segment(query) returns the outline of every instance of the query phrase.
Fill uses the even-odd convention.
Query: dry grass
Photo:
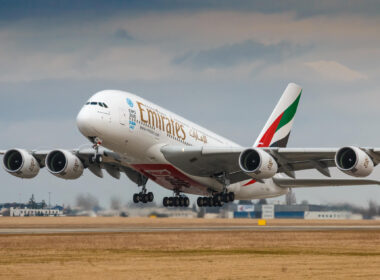
[[[105,227],[109,228],[116,227],[168,227],[172,226],[179,227],[219,226],[224,226],[233,225],[238,226],[257,225],[257,219],[192,219],[170,218],[159,218],[155,219],[141,218],[102,217],[91,218],[86,217],[0,217],[0,228],[60,228],[64,227],[69,228],[94,228]],[[380,220],[328,220],[324,221],[312,220],[297,220],[276,219],[272,220],[267,220],[267,225],[343,225],[380,225]]]
[[[250,279],[254,278],[265,279],[379,279],[380,271],[380,231],[373,231],[281,232],[277,231],[189,232],[119,233],[63,234],[45,235],[0,235],[0,279],[220,279]],[[81,226],[140,226],[178,226],[182,224],[193,226],[204,224],[222,225],[228,223],[243,225],[252,224],[252,220],[195,220],[157,219],[81,218],[48,219],[42,218],[6,219],[0,218],[1,227],[33,227],[37,225],[52,225],[64,227]],[[270,221],[273,223],[299,224],[303,221]]]

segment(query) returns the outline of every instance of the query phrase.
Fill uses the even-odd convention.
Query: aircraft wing
[[[306,187],[319,187],[340,186],[348,186],[371,185],[380,185],[380,181],[373,180],[353,179],[301,179],[281,178],[273,178],[274,181],[278,186],[286,188],[291,187],[291,188]]]
[[[209,177],[213,177],[224,172],[228,173],[231,183],[237,182],[252,178],[241,170],[239,164],[239,155],[247,148],[239,147],[211,147],[207,146],[199,147],[186,147],[166,145],[160,149],[166,159],[175,166],[181,169],[186,173],[197,176]],[[324,175],[330,177],[329,167],[335,167],[335,155],[339,148],[261,148],[273,156],[278,163],[279,168],[277,173],[284,173],[294,178],[294,171],[306,170],[311,169],[315,169]],[[364,149],[372,158],[375,164],[380,163],[380,149]]]
[[[83,163],[84,167],[88,168],[93,174],[103,179],[103,170],[106,170],[109,175],[117,179],[121,178],[120,177],[120,173],[125,173],[132,181],[136,183],[140,186],[144,182],[141,180],[144,180],[140,173],[130,168],[126,162],[126,160],[116,153],[108,150],[100,149],[98,153],[102,155],[103,161],[101,164],[95,163],[89,163],[90,156],[94,156],[95,150],[91,148],[87,148],[83,149],[77,149],[69,151],[80,158]],[[45,166],[45,160],[47,156],[51,150],[33,150],[29,151],[37,160],[42,168]],[[6,151],[0,149],[0,155],[4,155]]]

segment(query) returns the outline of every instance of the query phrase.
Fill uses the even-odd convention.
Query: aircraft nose
[[[76,120],[77,126],[79,130],[85,137],[94,136],[93,133],[93,129],[91,124],[93,120],[91,114],[91,112],[85,107],[83,107],[78,114]]]

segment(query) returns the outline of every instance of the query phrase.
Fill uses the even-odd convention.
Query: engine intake
[[[365,177],[371,174],[374,168],[374,164],[372,160],[368,154],[359,148],[355,147],[344,147],[339,149],[335,157],[335,162],[338,169],[347,174],[352,176],[359,177]]]
[[[80,177],[83,173],[84,168],[83,164],[79,158],[70,152],[63,150],[54,150],[49,153],[46,158],[46,166],[49,172],[54,175],[61,178],[66,179],[76,179]]]
[[[39,172],[40,166],[37,160],[28,151],[20,149],[11,149],[13,150],[8,150],[5,154],[3,158],[3,166],[6,171],[12,175],[22,178],[34,178]]]
[[[250,176],[257,179],[264,179],[273,177],[277,173],[278,169],[278,165],[274,158],[270,154],[266,152],[261,149],[250,148],[242,152],[239,157],[239,165],[242,170]]]

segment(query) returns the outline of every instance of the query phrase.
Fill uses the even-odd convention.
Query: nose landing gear
[[[99,164],[103,163],[103,158],[101,154],[99,154],[99,147],[101,146],[102,142],[103,141],[99,138],[97,136],[94,140],[94,144],[93,147],[95,151],[95,153],[94,155],[90,155],[89,159],[89,163],[92,164],[96,163]]]

